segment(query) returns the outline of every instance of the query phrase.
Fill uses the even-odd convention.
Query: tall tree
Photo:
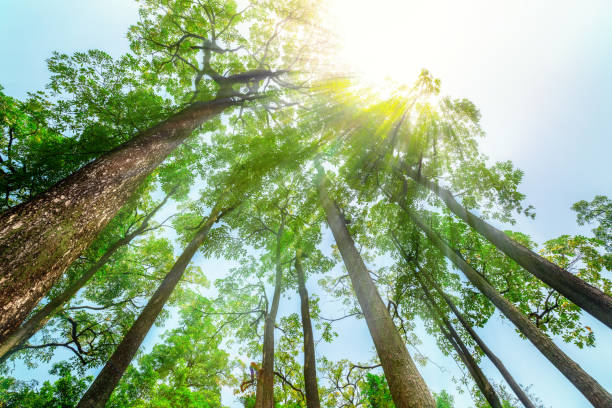
[[[400,337],[388,311],[381,299],[376,288],[347,228],[345,218],[341,215],[338,205],[328,197],[326,178],[321,173],[318,188],[321,204],[326,214],[328,224],[333,234],[349,274],[354,289],[367,323],[390,388],[394,403],[398,406],[407,407],[434,407],[435,404],[427,387],[410,356],[403,341]]]
[[[167,331],[163,336],[163,343],[155,345],[150,353],[140,356],[136,364],[129,367],[107,405],[116,408],[159,406],[194,408],[201,407],[221,407],[221,386],[228,383],[232,365],[228,353],[221,348],[222,336],[216,336],[218,319],[210,301],[194,293],[187,295],[188,301],[181,305],[179,327]]]
[[[463,327],[469,334],[484,353],[498,369],[510,387],[525,407],[526,408],[536,408],[536,407],[529,397],[512,376],[503,363],[491,350],[482,339],[474,330],[472,326],[458,309],[452,300],[432,278],[425,274],[426,278],[430,281],[432,285],[438,293],[445,301]]]
[[[298,279],[298,290],[300,297],[300,307],[303,331],[304,347],[304,363],[303,367],[306,398],[306,402],[307,408],[320,408],[320,402],[317,379],[316,368],[316,359],[312,326],[310,314],[310,308],[308,294],[305,284],[305,276],[301,261],[302,256],[302,252],[299,248],[296,253],[295,262],[295,268]]]
[[[508,235],[494,227],[459,204],[450,191],[425,178],[417,171],[405,167],[402,171],[409,177],[439,196],[453,213],[485,237],[499,249],[527,270],[603,323],[612,329],[612,296],[595,287],[511,239]]]
[[[205,241],[211,228],[226,212],[231,211],[233,207],[225,207],[224,203],[219,203],[211,211],[209,216],[202,220],[201,224],[192,239],[179,257],[141,313],[121,342],[107,363],[79,402],[78,407],[104,407],[139,348],[142,342],[178,283],[191,260],[199,248]]]
[[[261,373],[258,375],[255,408],[274,408],[274,336],[275,324],[278,312],[280,299],[283,274],[283,267],[281,263],[282,241],[285,225],[285,220],[286,214],[283,213],[279,222],[278,228],[274,232],[276,243],[274,258],[275,273],[273,298],[268,311],[265,316],[264,329],[263,353]]]
[[[411,199],[425,197],[414,188],[413,184],[438,197],[432,204],[444,203],[447,208],[529,272],[605,324],[612,328],[612,296],[600,288],[583,280],[515,241],[486,221],[484,217],[492,216],[506,222],[512,222],[511,212],[515,211],[531,215],[531,207],[523,208],[524,195],[516,191],[523,173],[513,168],[511,162],[502,162],[488,167],[487,160],[479,151],[476,137],[482,134],[479,122],[481,112],[467,99],[457,100],[440,96],[440,82],[425,71],[411,90],[385,101],[369,103],[350,118],[362,125],[343,139],[345,167],[351,171],[346,177],[364,185],[360,189],[371,187],[366,183],[388,185],[390,179],[408,184],[403,193]],[[453,190],[462,196],[463,205],[456,200]],[[482,216],[478,217],[469,209],[478,209]],[[440,185],[439,180],[444,180],[448,188]],[[346,122],[340,121],[338,126],[341,130]],[[410,120],[405,119],[408,110]],[[368,119],[371,123],[361,124]]]
[[[165,6],[161,1],[148,1],[142,7],[143,24],[137,25],[131,30],[136,50],[152,57],[150,61],[159,81],[165,78],[166,89],[176,98],[180,110],[156,125],[139,131],[126,142],[95,160],[28,202],[10,209],[0,215],[0,268],[3,272],[0,280],[0,335],[5,334],[19,325],[34,306],[125,203],[147,175],[151,172],[198,127],[216,117],[225,110],[262,96],[260,85],[266,81],[266,90],[280,87],[279,82],[267,83],[287,71],[282,69],[273,71],[262,67],[280,64],[295,57],[278,50],[288,51],[278,40],[280,27],[264,27],[251,31],[253,38],[245,38],[237,27],[249,19],[286,18],[283,28],[302,24],[308,13],[294,17],[293,11],[265,4],[249,7],[243,12],[237,11],[235,3],[195,3],[176,0]],[[167,66],[177,66],[179,81],[175,71],[168,73]],[[253,49],[251,53],[238,53],[241,48]],[[192,93],[185,89],[193,84],[196,88]],[[259,68],[250,69],[255,62]],[[196,61],[202,56],[201,65]]]
[[[97,261],[85,270],[83,274],[34,314],[12,334],[4,338],[0,338],[0,362],[4,362],[10,354],[12,349],[18,348],[22,344],[26,342],[66,303],[89,282],[92,277],[98,272],[119,249],[129,244],[137,237],[145,233],[150,230],[149,225],[152,219],[155,215],[165,204],[170,197],[169,193],[159,204],[143,216],[137,216],[135,220],[127,219],[130,224],[123,236],[111,244]],[[140,220],[140,224],[135,228],[131,228]]]
[[[501,408],[502,406],[498,396],[491,384],[482,371],[472,355],[455,329],[445,314],[440,308],[424,282],[422,277],[413,269],[413,275],[418,282],[422,290],[431,313],[434,319],[439,320],[438,324],[442,333],[456,351],[460,358],[468,369],[478,387],[489,403],[494,408]]]
[[[594,379],[554,344],[550,338],[545,335],[523,314],[488,283],[484,277],[476,271],[429,226],[418,217],[414,212],[403,206],[410,218],[419,228],[423,230],[432,243],[462,271],[471,283],[475,286],[513,323],[552,364],[556,366],[581,393],[595,406],[612,406],[612,396]]]

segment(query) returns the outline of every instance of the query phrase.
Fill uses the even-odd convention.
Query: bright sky
[[[515,228],[531,235],[540,242],[564,233],[589,232],[586,228],[578,229],[569,205],[581,199],[590,199],[597,194],[612,194],[612,97],[612,4],[604,0],[573,1],[553,0],[499,2],[471,1],[333,0],[334,22],[346,44],[342,57],[373,83],[386,76],[411,83],[423,67],[442,80],[443,93],[471,99],[481,110],[483,126],[488,135],[482,149],[494,160],[511,160],[526,173],[522,189],[538,213],[535,221],[521,219]],[[116,56],[127,51],[126,29],[137,17],[137,7],[132,0],[2,0],[0,4],[0,83],[8,94],[19,97],[43,87],[48,78],[44,61],[55,50],[68,53],[98,47]],[[533,384],[533,390],[548,407],[588,407],[586,400],[528,343],[518,338],[507,322],[492,321],[481,333],[521,384]],[[583,351],[557,341],[565,351],[608,389],[612,391],[612,380],[608,362],[612,361],[612,331],[589,318],[589,323],[598,336],[598,348]],[[371,343],[363,321],[344,321],[336,327],[342,334],[335,344],[321,346],[317,351],[334,357],[365,361],[370,358]],[[450,372],[443,372],[431,364],[421,371],[434,392],[445,388],[456,395],[458,408],[472,405],[465,395],[457,395],[449,376],[457,371],[453,362],[442,356],[423,334],[424,344],[420,349]],[[19,370],[24,379],[40,378],[46,374],[41,367],[38,372]],[[223,273],[224,265],[201,261],[204,269]],[[284,298],[284,308],[290,313],[298,310],[296,301]],[[485,373],[497,381],[501,378],[489,363],[484,363]],[[161,331],[157,329],[147,340],[149,347]]]

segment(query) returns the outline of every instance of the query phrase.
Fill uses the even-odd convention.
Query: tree
[[[608,404],[612,404],[612,396],[594,379],[564,353],[546,336],[542,333],[513,305],[504,298],[488,283],[484,277],[477,272],[458,254],[426,224],[416,215],[404,207],[412,220],[419,228],[423,230],[432,243],[462,271],[470,281],[476,287],[495,304],[506,317],[514,323],[517,327],[542,353],[546,357],[565,375],[568,380],[581,391],[584,396],[596,406]]]
[[[166,332],[163,338],[164,342],[155,346],[150,353],[139,357],[137,364],[129,367],[107,405],[114,408],[126,407],[177,406],[192,408],[211,408],[221,406],[221,386],[229,381],[231,364],[228,353],[220,348],[222,338],[217,335],[216,323],[218,319],[213,317],[214,310],[210,301],[196,294],[191,294],[188,301],[181,305],[181,320],[178,328]]]
[[[147,25],[137,25],[131,31],[133,46],[137,52],[152,53],[151,64],[162,73],[153,79],[160,80],[168,72],[161,69],[173,65],[179,70],[166,77],[165,87],[176,100],[175,113],[131,134],[129,140],[80,169],[28,202],[6,211],[0,215],[0,268],[5,271],[0,284],[0,310],[2,316],[0,334],[4,335],[18,326],[35,305],[130,197],[134,191],[153,170],[202,124],[215,118],[229,107],[242,105],[278,86],[278,81],[262,90],[259,85],[283,74],[287,70],[249,69],[250,64],[270,65],[293,56],[283,53],[283,58],[279,57],[277,36],[271,28],[255,30],[253,41],[242,36],[236,25],[247,21],[242,12],[237,12],[235,3],[210,3],[203,5],[177,0],[166,9],[157,0],[144,3],[141,14]],[[288,10],[263,4],[249,9],[245,15],[252,19],[287,18],[285,26],[300,25],[302,20],[284,15]],[[238,42],[240,47],[254,49],[250,54],[239,53],[231,45]],[[193,82],[196,88],[186,105],[185,96]],[[200,53],[204,54],[201,67],[195,66],[193,60]],[[28,242],[27,246],[21,249],[16,242]],[[217,72],[230,71],[225,76]]]
[[[602,241],[606,245],[607,251],[612,252],[612,201],[605,196],[597,194],[591,202],[589,202],[582,200],[572,205],[571,209],[577,213],[577,221],[579,225],[583,225],[586,223],[598,222],[599,224],[593,231],[595,238]]]
[[[166,194],[166,197],[146,214],[141,216],[136,211],[133,217],[127,217],[125,225],[127,226],[122,236],[111,244],[99,258],[81,274],[81,276],[67,287],[33,315],[13,334],[0,341],[0,361],[5,360],[7,355],[13,350],[28,341],[52,316],[55,313],[89,282],[92,277],[100,270],[119,249],[127,245],[134,239],[150,230],[149,224],[152,218],[164,205],[171,196]],[[133,228],[137,222],[141,223],[135,228]]]
[[[364,263],[357,250],[346,226],[346,222],[339,210],[337,204],[330,199],[328,195],[325,177],[321,174],[318,188],[321,204],[325,211],[328,223],[333,234],[350,276],[353,287],[362,309],[385,373],[393,399],[396,405],[410,407],[421,407],[434,406],[434,402],[425,383],[418,372],[403,343],[388,312],[383,303]]]
[[[300,297],[300,307],[303,331],[304,355],[304,377],[306,396],[307,408],[320,408],[320,403],[316,371],[316,360],[314,344],[314,339],[310,314],[310,310],[308,294],[305,284],[305,277],[301,261],[302,251],[298,249],[295,259],[295,268],[298,278],[298,289]]]
[[[163,307],[181,278],[186,268],[200,246],[204,243],[211,228],[225,213],[232,210],[233,206],[225,207],[221,201],[211,211],[210,215],[201,221],[192,239],[177,260],[130,329],[125,335],[123,339],[105,366],[79,402],[78,407],[104,407],[110,396],[135,355],[144,338],[149,331]]]
[[[68,365],[64,363],[58,363],[50,370],[50,374],[59,376],[59,379],[53,383],[45,381],[39,390],[34,390],[32,384],[24,384],[9,378],[0,378],[0,402],[3,407],[10,408],[67,407],[72,407],[78,400],[81,393],[85,390],[88,378],[78,378],[73,375]]]

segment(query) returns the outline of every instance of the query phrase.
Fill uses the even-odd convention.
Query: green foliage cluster
[[[47,62],[52,77],[47,88],[20,101],[0,92],[0,212],[27,201],[95,159],[137,137],[188,105],[229,98],[234,109],[204,124],[159,165],[91,245],[56,284],[33,314],[64,293],[112,249],[112,253],[76,295],[47,316],[44,326],[15,350],[1,366],[7,372],[17,364],[33,367],[56,360],[57,349],[69,350],[72,357],[50,370],[59,380],[38,385],[0,377],[0,407],[72,407],[92,382],[85,372],[105,364],[179,257],[211,214],[222,211],[155,324],[170,327],[154,346],[137,356],[110,398],[107,407],[221,407],[221,388],[233,389],[246,408],[254,407],[258,380],[247,368],[264,360],[266,322],[272,317],[274,397],[277,408],[305,407],[304,332],[299,313],[273,310],[299,297],[296,260],[300,258],[308,285],[326,293],[310,293],[309,310],[319,345],[337,338],[335,319],[325,318],[323,296],[337,299],[347,317],[363,318],[362,308],[357,301],[337,246],[329,243],[316,186],[321,182],[317,167],[326,168],[330,193],[342,214],[403,341],[415,350],[422,341],[415,332],[421,321],[444,354],[463,364],[440,324],[445,319],[457,328],[459,338],[480,363],[484,354],[450,309],[446,297],[456,305],[472,328],[484,327],[495,313],[495,306],[456,272],[439,249],[413,224],[407,210],[418,214],[471,266],[545,334],[581,348],[596,345],[596,334],[582,319],[582,309],[542,282],[448,210],[441,198],[418,183],[424,179],[451,192],[465,208],[487,219],[513,225],[516,215],[535,216],[519,188],[524,173],[509,161],[493,163],[479,151],[478,141],[483,135],[478,108],[468,100],[443,96],[440,81],[424,70],[412,87],[404,87],[385,101],[344,78],[329,80],[316,73],[324,31],[316,26],[318,3],[300,0],[244,2],[208,0],[141,0],[140,19],[128,32],[132,52],[115,60],[98,49],[69,55],[55,53]],[[579,224],[596,223],[593,237],[562,235],[539,245],[522,232],[507,230],[504,234],[611,296],[612,201],[602,195],[572,205]],[[320,397],[324,407],[393,408],[391,393],[376,357],[364,364],[317,355]],[[221,260],[233,264],[228,274],[210,282],[200,260]],[[467,377],[455,380],[469,388],[477,408],[490,406]],[[435,396],[437,408],[454,408],[454,396],[443,390]],[[503,388],[496,387],[505,408],[516,407],[514,398]],[[417,349],[414,357],[420,365],[429,362]],[[429,286],[434,309],[422,288]],[[145,225],[147,215],[159,210]]]

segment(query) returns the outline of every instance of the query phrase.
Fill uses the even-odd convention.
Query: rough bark
[[[303,365],[305,387],[306,401],[307,408],[320,408],[320,401],[318,389],[316,366],[316,359],[312,326],[309,305],[309,299],[307,290],[305,284],[305,276],[301,262],[301,250],[297,250],[295,264],[298,280],[298,290],[300,298],[301,308],[301,316],[304,340],[304,367]]]
[[[510,302],[506,299],[481,275],[473,268],[440,236],[414,213],[402,205],[402,207],[417,226],[423,230],[433,244],[464,273],[468,280],[486,296],[555,367],[596,407],[612,408],[612,396],[593,378],[556,346],[552,340],[543,333],[522,313]]]
[[[99,259],[92,265],[74,282],[33,315],[16,330],[5,337],[0,337],[0,365],[4,362],[46,324],[52,316],[82,288],[86,285],[89,280],[104,266],[117,250],[130,243],[133,239],[146,231],[150,221],[160,208],[164,206],[171,195],[166,195],[162,202],[143,218],[139,226],[131,232],[111,245]]]
[[[211,227],[224,214],[219,208],[215,207],[204,224],[200,228],[186,247],[134,323],[124,337],[113,354],[79,402],[76,408],[103,408],[108,400],[150,329],[181,278],[186,268],[199,248],[204,242]]]
[[[0,335],[5,335],[19,326],[34,307],[69,266],[91,243],[108,222],[126,202],[137,187],[158,165],[202,123],[218,115],[233,103],[229,99],[195,103],[161,123],[139,134],[132,139],[77,171],[34,199],[10,209],[0,215]]]
[[[609,327],[612,328],[612,297],[555,264],[513,240],[505,234],[477,216],[458,203],[450,191],[427,179],[414,170],[404,169],[406,175],[438,195],[452,212],[486,238],[501,251],[518,263],[522,267]]]
[[[430,306],[429,308],[434,318],[439,320],[438,324],[442,333],[453,347],[467,368],[478,387],[492,408],[502,408],[502,405],[496,392],[486,377],[463,341],[449,320],[444,312],[440,309],[432,295],[419,274],[415,272],[414,274],[422,289],[426,299]]]
[[[326,179],[322,177],[318,187],[320,201],[349,275],[355,292],[363,313],[384,371],[395,406],[399,408],[435,408],[435,403],[424,381],[420,375],[403,342],[387,310],[346,226],[346,223],[335,202],[328,197],[326,186]]]
[[[274,334],[275,324],[280,300],[282,277],[281,252],[280,240],[285,229],[282,223],[276,235],[277,241],[276,247],[275,262],[276,271],[275,276],[275,287],[271,306],[264,323],[264,336],[262,370],[258,380],[258,385],[256,389],[256,395],[255,408],[274,408],[274,342],[275,344]]]

